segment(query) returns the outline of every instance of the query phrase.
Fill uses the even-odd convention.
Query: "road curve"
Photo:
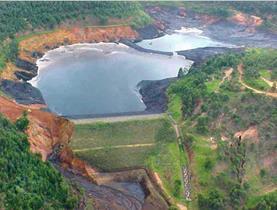
[[[147,114],[137,115],[121,116],[103,117],[95,118],[77,119],[70,119],[73,123],[77,125],[80,124],[88,124],[102,122],[108,123],[119,122],[135,120],[147,120],[164,118],[165,116],[164,112],[160,114]]]
[[[239,73],[239,82],[246,88],[251,90],[255,93],[260,94],[264,94],[264,95],[272,97],[277,98],[277,93],[271,92],[267,92],[259,90],[256,89],[246,84],[243,80],[243,65],[241,64],[239,64],[237,68]]]

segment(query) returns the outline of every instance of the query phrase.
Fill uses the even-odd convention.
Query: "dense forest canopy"
[[[7,119],[0,115],[0,209],[73,209],[77,202],[77,198],[73,195],[71,187],[63,178],[60,173],[53,168],[48,162],[43,163],[38,155],[31,154],[27,137],[21,130],[26,128],[27,124],[26,115],[25,115],[17,121],[15,125],[8,121]]]
[[[135,15],[141,8],[141,4],[134,2],[111,2],[107,1],[103,2],[72,2],[50,1],[48,2],[0,2],[0,13],[1,17],[0,22],[0,41],[12,36],[21,31],[41,27],[45,27],[50,28],[58,24],[67,19],[74,19],[81,18],[87,16],[93,16],[102,19],[108,18],[109,17],[124,18]]]

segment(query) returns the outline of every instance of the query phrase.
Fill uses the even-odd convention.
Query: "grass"
[[[76,152],[76,155],[80,158],[86,161],[92,165],[105,171],[112,171],[118,169],[132,167],[140,167],[145,165],[145,162],[149,156],[149,155],[153,153],[155,146],[151,147],[152,146],[148,147],[144,147],[124,148],[110,148],[108,147],[104,149],[100,150],[92,151]]]
[[[252,87],[260,90],[264,90],[265,91],[270,89],[270,87],[265,81],[260,78],[254,79],[245,78],[244,81],[247,84]]]
[[[259,72],[261,76],[265,78],[266,79],[270,80],[271,78],[271,72],[267,70],[263,69],[265,70],[262,70]]]
[[[207,89],[209,93],[213,92],[219,88],[219,84],[221,81],[222,80],[215,79],[206,83]]]
[[[200,185],[204,186],[212,184],[211,182],[212,178],[211,170],[205,169],[205,165],[207,161],[211,161],[213,167],[216,161],[216,151],[213,151],[210,147],[210,143],[201,136],[199,135],[194,135],[194,140],[195,140],[193,144],[194,160],[193,165],[192,163],[193,171],[197,174],[198,180]]]
[[[85,160],[91,164],[105,171],[112,171],[128,167],[147,167],[158,173],[165,186],[167,193],[179,200],[182,200],[183,194],[182,167],[186,162],[186,156],[179,148],[174,130],[168,120],[165,117],[164,119],[146,120],[132,121],[109,123],[98,123],[83,125],[77,125],[72,139],[71,146],[78,157]],[[126,147],[114,148],[114,146],[121,145],[144,144],[149,144],[149,143],[154,145],[135,147]],[[181,180],[180,192],[176,193],[175,184],[176,180]],[[92,148],[90,151],[86,149]],[[97,147],[104,147],[102,148],[95,148]]]
[[[185,155],[181,153],[178,146],[176,142],[172,142],[172,143],[165,144],[161,144],[156,147],[156,151],[153,154],[147,161],[147,166],[153,171],[158,173],[162,180],[164,184],[164,186],[167,191],[167,193],[174,197],[178,200],[182,200],[184,191],[183,181],[181,188],[180,193],[174,195],[175,190],[174,184],[176,180],[182,180],[182,165],[183,167],[186,160],[185,159]]]
[[[181,97],[180,97],[176,95],[170,95],[169,98],[168,111],[177,122],[181,120],[182,118],[182,109],[181,111],[182,106],[182,102]]]
[[[76,125],[75,130],[71,144],[71,148],[76,149],[89,148],[105,146],[124,145],[134,144],[155,143],[155,134],[156,130],[162,126],[163,120],[137,120],[139,121],[134,121],[111,123],[100,123],[80,125]]]

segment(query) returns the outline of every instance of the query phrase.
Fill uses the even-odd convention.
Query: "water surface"
[[[164,36],[158,38],[146,40],[136,43],[140,46],[147,49],[162,51],[167,52],[172,52],[199,48],[206,47],[229,47],[232,45],[213,40],[209,38],[202,35],[202,31],[197,29],[189,28],[183,28],[180,30],[176,30],[175,33],[171,34],[167,34]]]
[[[192,62],[179,55],[167,56],[142,53],[121,44],[109,43],[100,43],[96,44],[80,44],[62,47],[48,52],[43,58],[38,61],[39,71],[39,75],[29,82],[40,89],[45,100],[51,111],[61,115],[75,115],[102,114],[143,111],[146,107],[141,100],[136,86],[142,80],[157,80],[176,76],[180,67],[189,67]]]

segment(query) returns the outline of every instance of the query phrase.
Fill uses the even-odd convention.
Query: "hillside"
[[[222,19],[228,19],[232,21],[247,25],[249,24],[258,26],[259,29],[267,30],[277,34],[277,27],[276,23],[277,17],[277,3],[272,1],[273,2],[250,2],[244,1],[222,2],[218,1],[210,2],[184,2],[180,1],[170,2],[163,1],[165,2],[144,2],[145,7],[152,6],[179,7],[183,8],[179,15],[185,15],[184,11],[189,10],[199,14],[216,17]]]
[[[214,57],[200,67],[191,69],[188,74],[170,86],[168,93],[170,99],[169,104],[169,111],[179,123],[184,135],[183,142],[189,157],[189,165],[192,172],[192,191],[193,195],[192,210],[197,206],[201,209],[221,209],[225,206],[230,206],[227,208],[237,209],[243,206],[247,209],[262,209],[263,204],[270,209],[276,208],[276,109],[277,105],[276,94],[276,66],[277,50],[250,49],[241,54],[230,54]],[[265,75],[272,83],[271,87],[262,79]],[[258,197],[270,192],[264,197]]]
[[[43,163],[40,156],[30,153],[30,146],[27,139],[28,137],[22,132],[28,124],[28,120],[24,117],[19,118],[14,125],[1,115],[0,118],[0,163],[1,167],[0,184],[0,209],[72,209],[77,206],[78,197],[74,193],[72,188],[64,179],[48,162]]]
[[[137,209],[150,210],[154,209],[209,210],[235,209],[252,210],[277,209],[277,88],[277,50],[266,47],[276,48],[277,22],[277,2],[174,2],[62,2],[45,2],[0,2],[0,171],[0,209]],[[38,76],[37,60],[50,50],[63,46],[79,43],[91,43],[112,42],[119,46],[125,43],[133,52],[144,54],[143,65],[138,68],[133,62],[127,62],[127,55],[123,59],[128,67],[139,71],[146,66],[145,57],[153,54],[168,59],[165,55],[176,55],[172,52],[161,52],[140,47],[137,42],[178,33],[187,29],[199,29],[199,36],[231,45],[227,47],[203,47],[175,52],[181,57],[195,61],[190,70],[180,68],[178,77],[154,81],[156,86],[149,79],[143,82],[150,86],[140,95],[154,95],[154,101],[150,96],[148,102],[155,104],[153,110],[146,110],[145,115],[121,116],[123,120],[119,121],[103,113],[105,120],[89,114],[86,119],[69,120],[52,113],[38,86],[33,86],[27,81]],[[100,97],[110,98],[96,88],[87,87],[85,91],[98,91]],[[114,80],[110,80],[111,87],[124,93],[124,87],[116,87]],[[151,114],[156,112],[160,102],[163,112],[154,118]],[[89,104],[85,97],[81,100],[72,99],[92,107],[96,100]],[[106,56],[96,54],[88,59],[102,56],[106,66],[110,65]],[[111,57],[119,52],[108,49],[104,54]],[[66,81],[72,87],[72,81],[61,77],[56,84]],[[123,69],[116,62],[108,70]],[[76,52],[76,61],[87,55]],[[147,105],[144,97],[138,97],[140,103]],[[98,80],[85,75],[92,84]],[[95,63],[85,68],[95,70]],[[77,75],[81,73],[76,71],[73,82],[78,79]],[[115,77],[114,71],[105,77]],[[125,73],[121,80],[129,80]],[[75,88],[81,96],[82,90]],[[115,104],[112,100],[111,106],[114,110]],[[73,92],[68,88],[71,99]],[[81,70],[77,64],[74,70]],[[131,90],[136,92],[138,86]],[[155,66],[148,65],[154,70]],[[168,42],[163,45],[173,44]]]
[[[0,2],[0,12],[1,16],[0,25],[0,70],[4,68],[7,61],[15,61],[18,52],[18,39],[15,38],[22,35],[49,31],[53,31],[57,26],[61,27],[74,26],[102,26],[107,24],[112,25],[130,25],[134,27],[139,27],[151,22],[150,18],[143,10],[142,6],[137,2]]]

